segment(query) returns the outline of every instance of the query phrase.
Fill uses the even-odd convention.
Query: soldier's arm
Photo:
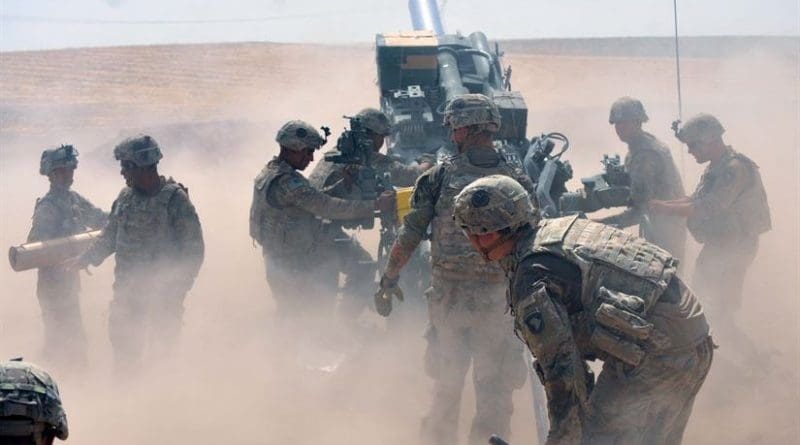
[[[108,222],[108,214],[101,209],[95,206],[83,196],[76,194],[78,198],[78,204],[81,209],[82,223],[83,225],[92,229],[101,229]]]
[[[286,205],[295,205],[321,218],[336,220],[345,220],[369,218],[374,217],[375,201],[347,200],[332,197],[312,187],[306,179],[298,175],[284,175],[276,181],[277,190],[269,190],[269,193],[275,193],[274,197]]]
[[[107,257],[116,251],[116,244],[118,225],[118,209],[120,198],[117,198],[114,202],[106,224],[105,224],[99,237],[95,240],[87,251],[78,258],[77,262],[79,267],[90,264],[98,267]]]
[[[434,216],[434,210],[439,191],[439,185],[443,171],[439,165],[429,170],[418,178],[411,199],[411,209],[405,217],[396,239],[390,251],[388,263],[384,272],[389,278],[396,278],[407,263],[418,245],[424,238],[428,227]]]
[[[536,359],[535,370],[545,389],[550,423],[548,443],[569,444],[579,444],[582,436],[581,426],[584,410],[593,381],[579,352],[574,338],[565,302],[568,298],[570,281],[564,281],[563,273],[541,265],[534,259],[522,263],[519,267],[512,294],[515,299],[511,302],[515,321],[515,328]]]
[[[37,203],[32,220],[32,226],[28,235],[27,242],[42,241],[56,237],[56,228],[61,226],[63,222],[55,205],[50,202],[45,200]]]
[[[175,192],[168,206],[168,215],[177,251],[176,255],[179,261],[179,275],[174,278],[186,289],[177,289],[185,292],[190,288],[196,277],[204,258],[204,243],[201,225],[195,209],[186,193],[182,189]]]

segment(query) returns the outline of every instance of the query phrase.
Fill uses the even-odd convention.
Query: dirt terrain
[[[338,46],[246,43],[238,44],[131,47],[0,53],[0,246],[19,244],[26,238],[35,199],[45,193],[48,181],[37,174],[40,150],[69,142],[82,151],[74,189],[107,210],[123,184],[110,150],[116,142],[138,132],[150,132],[161,144],[165,155],[159,170],[187,185],[203,224],[207,247],[205,264],[187,301],[182,346],[168,362],[151,363],[151,371],[138,381],[119,384],[110,379],[110,348],[106,328],[113,270],[113,258],[83,277],[82,306],[90,347],[91,368],[80,372],[55,368],[69,415],[72,443],[84,445],[262,443],[329,444],[360,443],[415,444],[421,415],[428,408],[430,383],[422,371],[422,321],[412,318],[405,327],[389,328],[376,316],[365,314],[359,336],[338,349],[349,357],[334,373],[320,367],[337,361],[324,350],[290,351],[288,339],[278,335],[260,254],[248,237],[247,222],[253,176],[276,151],[273,136],[284,120],[300,118],[339,130],[345,123],[340,116],[377,103],[374,56],[370,45]],[[683,115],[704,111],[716,114],[727,128],[726,141],[759,163],[773,213],[773,230],[762,237],[759,254],[747,277],[745,302],[737,320],[766,352],[762,362],[737,362],[736,346],[719,339],[718,356],[688,429],[686,444],[775,444],[800,442],[799,316],[800,154],[800,40],[749,44],[733,41],[721,55],[701,50],[682,60]],[[524,93],[529,109],[529,134],[557,130],[569,135],[573,148],[567,153],[578,178],[597,173],[603,152],[625,153],[607,121],[609,103],[623,94],[642,99],[652,120],[645,127],[671,146],[688,190],[694,189],[702,170],[671,135],[668,124],[677,117],[674,60],[661,50],[627,41],[635,50],[608,53],[607,45],[583,39],[581,48],[563,55],[541,42],[514,41],[504,58],[513,68],[512,86]],[[0,358],[19,356],[47,364],[39,354],[42,336],[33,272],[15,273],[7,266],[0,268]],[[515,443],[536,443],[528,385],[517,393],[513,426]],[[471,388],[466,389],[460,433],[465,437],[474,408]],[[698,246],[691,244],[684,263],[689,278]],[[317,331],[319,326],[296,326],[298,336]],[[374,248],[375,233],[359,233],[359,237]]]

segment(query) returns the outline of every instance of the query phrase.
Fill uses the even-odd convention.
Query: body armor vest
[[[602,224],[575,216],[544,220],[539,223],[533,245],[517,253],[519,262],[531,254],[549,254],[566,259],[580,268],[582,280],[581,301],[584,310],[591,311],[601,303],[597,295],[600,288],[635,296],[643,301],[641,314],[647,314],[665,289],[676,272],[678,261],[671,256],[669,252],[630,233]]]
[[[504,281],[504,274],[498,263],[487,263],[475,249],[453,219],[454,198],[463,188],[479,178],[495,174],[508,176],[524,184],[531,184],[521,169],[510,165],[498,150],[469,150],[445,160],[442,167],[444,171],[435,206],[435,214],[431,223],[432,229],[431,246],[433,273],[448,278],[465,278],[498,281]]]
[[[178,190],[182,189],[181,185],[170,179],[166,181],[162,188],[155,196],[149,197],[139,194],[131,188],[124,189],[112,210],[117,216],[116,255],[116,262],[118,268],[128,264],[147,264],[157,260],[169,260],[164,256],[169,254],[172,250],[173,241],[171,235],[168,207],[170,201]]]
[[[79,204],[81,199],[77,193],[71,190],[59,191],[50,190],[44,197],[37,199],[35,209],[44,203],[48,203],[52,205],[57,209],[59,216],[59,222],[57,227],[49,227],[47,232],[52,231],[52,238],[59,238],[74,235],[86,231],[87,227],[82,222],[87,218],[82,214],[83,210]]]
[[[713,190],[718,177],[724,170],[726,165],[733,160],[738,160],[748,167],[750,174],[749,182],[742,192],[730,206],[708,219],[688,218],[687,223],[688,229],[699,242],[733,241],[742,237],[754,237],[771,229],[771,217],[766,194],[757,164],[747,157],[730,149],[728,156],[718,169],[709,170],[703,175],[700,188],[694,198],[700,198]]]
[[[274,159],[267,164],[255,179],[253,201],[251,206],[250,221],[250,235],[262,245],[264,253],[283,261],[287,261],[307,256],[317,248],[318,235],[322,232],[322,221],[313,214],[297,206],[283,204],[276,199],[272,189],[279,178],[285,175],[298,175],[304,184],[306,180],[287,163]]]

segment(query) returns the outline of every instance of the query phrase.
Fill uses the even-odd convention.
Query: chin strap
[[[504,235],[497,239],[487,247],[479,247],[478,250],[482,257],[486,262],[491,262],[490,254],[506,242],[515,238],[518,232],[514,231]]]

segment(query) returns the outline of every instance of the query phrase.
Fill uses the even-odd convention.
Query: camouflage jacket
[[[510,164],[502,153],[493,148],[467,148],[462,153],[449,158],[422,174],[417,181],[411,200],[412,204],[410,212],[405,218],[396,241],[399,247],[409,252],[413,251],[426,234],[431,225],[431,240],[433,273],[444,278],[453,279],[462,279],[487,280],[498,282],[504,280],[502,271],[499,266],[493,263],[486,263],[475,250],[467,238],[453,220],[453,199],[465,187],[478,178],[495,174],[502,174],[513,178],[522,184],[529,193],[533,193],[533,185],[518,163]]]
[[[27,242],[39,241],[64,237],[74,235],[89,230],[102,228],[106,223],[108,215],[100,209],[96,207],[75,191],[61,188],[51,187],[46,195],[37,200],[32,221],[32,226],[28,236]]]
[[[552,437],[568,443],[579,443],[573,438],[580,437],[580,411],[586,406],[593,381],[584,360],[600,359],[620,369],[632,370],[650,355],[665,356],[694,347],[708,337],[709,328],[698,300],[674,273],[677,263],[666,251],[624,231],[573,216],[544,220],[520,237],[512,254],[501,262],[509,277],[509,301],[517,334],[527,345],[536,359],[535,369],[547,392]]]
[[[753,238],[771,228],[770,210],[758,167],[752,160],[728,147],[722,157],[708,166],[702,176],[700,182],[692,196],[694,212],[687,222],[688,228],[697,241],[703,243],[727,243],[734,242],[742,237]]]
[[[625,159],[625,170],[629,175],[631,183],[630,200],[630,207],[622,213],[601,219],[600,222],[623,228],[641,223],[650,200],[671,200],[685,197],[685,191],[678,170],[666,145],[647,132],[643,133],[629,144],[629,150]],[[641,234],[647,239],[668,250],[676,256],[682,256],[686,236],[685,223],[681,218],[670,215],[648,215],[650,226],[641,228]]]
[[[334,198],[313,187],[305,177],[290,165],[276,157],[267,164],[255,179],[253,198],[250,215],[251,236],[262,245],[265,254],[275,259],[300,266],[302,262],[310,263],[315,252],[321,252],[325,248],[319,244],[324,238],[322,234],[322,219],[343,220],[369,218],[374,216],[374,201],[350,200]]]
[[[204,241],[198,216],[185,188],[173,180],[161,177],[162,189],[153,196],[148,196],[130,187],[125,187],[114,202],[108,223],[97,240],[83,256],[86,261],[96,266],[113,253],[116,259],[115,274],[115,288],[120,285],[140,286],[142,281],[162,281],[177,293],[184,293],[190,289],[204,259]]]

